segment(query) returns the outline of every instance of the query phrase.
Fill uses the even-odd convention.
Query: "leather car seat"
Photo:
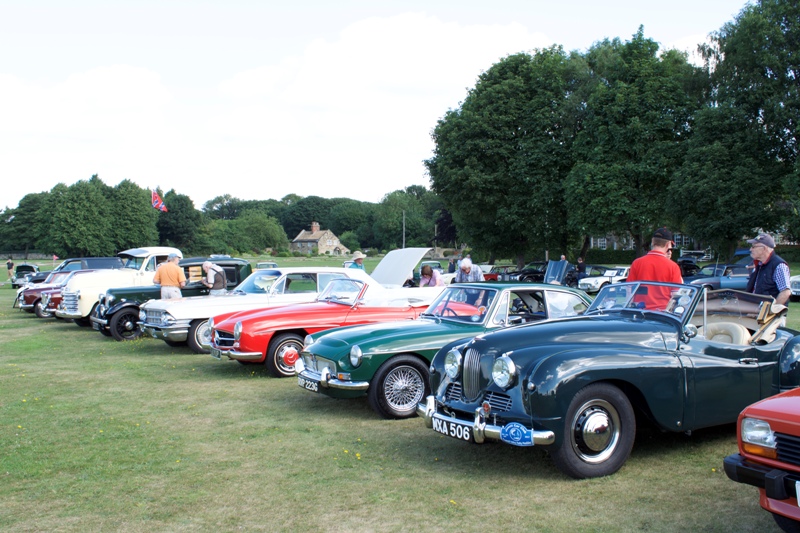
[[[731,344],[742,345],[749,344],[751,337],[749,330],[740,324],[729,322],[712,322],[708,324],[703,333],[708,340],[715,342],[719,342]]]

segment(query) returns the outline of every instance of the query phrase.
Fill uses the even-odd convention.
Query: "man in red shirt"
[[[645,255],[635,260],[631,266],[627,281],[656,281],[682,284],[683,280],[679,266],[668,257],[669,253],[674,245],[673,234],[665,226],[655,231],[651,241],[651,250]],[[641,297],[647,309],[665,309],[671,297],[670,289],[666,287],[648,287],[648,294]]]

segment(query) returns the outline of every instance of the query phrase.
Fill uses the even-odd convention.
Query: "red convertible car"
[[[302,349],[305,336],[321,331],[343,326],[417,318],[444,288],[399,288],[392,288],[355,279],[339,278],[331,281],[316,301],[271,308],[231,313],[215,316],[208,322],[211,329],[211,355],[221,360],[223,356],[244,364],[264,364],[274,377],[294,376],[294,365]],[[391,264],[398,281],[402,282],[417,262],[426,249],[405,249],[395,256]]]

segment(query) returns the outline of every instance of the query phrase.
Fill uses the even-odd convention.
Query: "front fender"
[[[534,367],[527,371],[522,385],[528,392],[529,409],[534,419],[556,419],[565,415],[573,398],[579,390],[592,383],[605,382],[613,384],[622,390],[633,404],[650,417],[662,428],[673,431],[680,431],[685,414],[685,374],[680,360],[671,353],[657,350],[648,351],[613,345],[601,349],[589,349],[585,346],[565,346],[557,353],[539,358]],[[520,353],[515,351],[514,359],[518,361]]]
[[[106,316],[110,316],[115,314],[120,311],[126,308],[135,308],[137,315],[140,305],[141,307],[141,302],[133,300],[128,300],[123,302],[118,302],[107,309],[105,313]]]

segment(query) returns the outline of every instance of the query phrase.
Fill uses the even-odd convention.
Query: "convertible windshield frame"
[[[659,313],[678,320],[684,325],[690,319],[704,289],[698,286],[645,281],[619,283],[608,285],[602,289],[587,310],[585,315],[637,311]]]

